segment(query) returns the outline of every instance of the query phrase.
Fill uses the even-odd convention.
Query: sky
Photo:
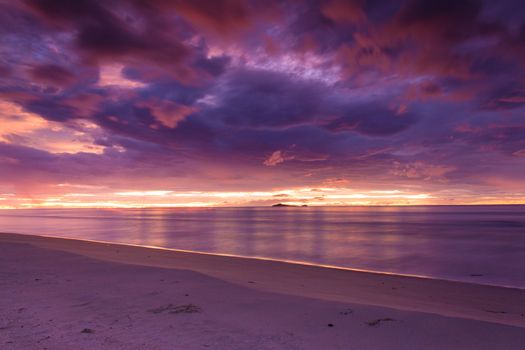
[[[0,208],[64,207],[237,206],[281,203],[319,205],[376,205],[525,203],[525,2],[518,0],[487,1],[465,0],[426,1],[352,0],[303,1],[179,0],[0,0]]]

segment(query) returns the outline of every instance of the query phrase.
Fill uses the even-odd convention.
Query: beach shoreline
[[[57,294],[77,300],[70,305],[81,305],[83,297],[89,299],[91,305],[117,292],[125,301],[138,297],[134,291],[141,290],[140,298],[145,305],[134,319],[144,318],[156,324],[150,318],[156,309],[159,314],[183,313],[170,321],[172,326],[189,327],[195,322],[200,325],[190,333],[198,339],[217,342],[212,348],[229,348],[233,339],[251,341],[264,334],[274,340],[261,340],[260,348],[315,348],[316,341],[337,342],[325,348],[345,348],[343,338],[349,335],[361,337],[357,342],[371,349],[381,347],[381,341],[409,334],[417,328],[420,334],[411,341],[430,341],[425,348],[439,348],[443,341],[454,341],[455,337],[439,340],[437,334],[456,332],[458,327],[466,327],[470,333],[459,348],[486,348],[490,345],[505,349],[518,345],[525,346],[525,335],[519,337],[525,327],[525,290],[457,282],[324,267],[275,261],[160,249],[68,239],[15,234],[0,233],[3,284],[2,295],[4,314],[0,328],[0,339],[8,346],[23,334],[26,339],[36,341],[26,328],[12,328],[25,311],[18,312],[24,300],[37,297],[50,315],[66,305],[55,305]],[[185,301],[185,294],[201,296],[191,303],[168,302],[176,285],[165,286],[164,277],[151,281],[149,276],[184,274],[180,281],[198,281],[191,291],[176,298]],[[114,345],[104,343],[106,348],[128,348],[140,341],[140,335],[130,335],[122,328],[117,335],[103,337],[117,341]],[[103,327],[107,331],[111,317],[102,309],[92,307],[86,315],[99,321],[98,325],[86,326],[77,332]],[[201,322],[216,322],[220,334],[237,329],[226,327],[241,320],[248,327],[243,331],[234,331],[235,336],[221,337],[210,330],[206,333]],[[316,338],[304,321],[304,310],[311,310],[312,319],[319,319],[319,327],[323,327]],[[67,342],[54,338],[70,334],[54,327],[46,330],[56,342],[51,348],[66,348]],[[288,321],[294,335],[289,337],[272,328],[281,318]],[[60,280],[69,273],[86,280],[80,287]],[[230,310],[227,315],[214,314],[210,305],[214,301]],[[485,332],[502,335],[496,344],[484,339]],[[334,328],[332,333],[341,332],[341,323],[351,323],[342,335],[325,334],[327,328]],[[133,307],[121,305],[117,314],[134,314]],[[384,339],[373,333],[358,335],[380,326]],[[162,338],[152,342],[151,348],[165,349]],[[39,321],[42,328],[42,314],[38,313],[25,322]],[[335,307],[333,317],[322,317],[323,312]],[[98,273],[85,273],[96,265]],[[189,338],[187,346],[198,348]],[[56,280],[46,287],[43,280]],[[54,316],[55,322],[63,316],[62,312]],[[102,333],[99,329],[91,338],[100,340],[96,335]],[[269,335],[279,333],[279,340]],[[39,274],[55,277],[33,277]],[[205,335],[210,332],[214,334],[210,339]],[[61,286],[58,293],[53,284]],[[175,332],[180,339],[185,334]],[[121,340],[134,338],[130,343]],[[198,317],[211,317],[204,321]],[[38,292],[33,291],[36,282]],[[74,330],[71,336],[79,336]],[[18,308],[9,307],[18,303]],[[358,314],[363,318],[356,321]]]

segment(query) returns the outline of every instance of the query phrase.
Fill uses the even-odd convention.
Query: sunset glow
[[[269,205],[278,202],[293,205],[414,205],[431,204],[434,197],[424,193],[415,194],[398,191],[381,191],[357,192],[350,189],[312,188],[302,188],[276,191],[236,192],[201,192],[195,191],[187,192],[165,191],[137,191],[112,193],[108,192],[88,193],[65,193],[53,196],[43,196],[39,198],[25,198],[8,194],[0,200],[3,208],[63,207],[81,208],[86,207],[96,207],[100,208],[113,207],[123,208],[144,207],[228,206],[238,206]]]
[[[431,6],[423,1],[378,2],[329,0],[312,2],[204,1],[189,2],[151,1],[78,2],[29,0],[2,2],[0,80],[0,208],[87,207],[265,206],[277,203],[304,205],[385,205],[508,204],[525,203],[525,28],[514,3],[481,1],[447,1]]]

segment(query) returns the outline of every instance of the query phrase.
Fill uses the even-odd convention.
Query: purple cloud
[[[332,185],[331,179],[358,188],[421,188],[439,198],[441,191],[467,187],[473,196],[495,191],[513,191],[523,180],[519,175],[524,170],[525,52],[525,12],[515,9],[523,6],[518,0],[495,2],[471,0],[453,1],[287,1],[270,5],[259,1],[96,1],[26,0],[0,4],[0,120],[4,125],[0,133],[0,186],[36,189],[38,181],[51,188],[61,183],[101,184],[108,187],[148,189],[151,184],[176,189],[237,190]]]

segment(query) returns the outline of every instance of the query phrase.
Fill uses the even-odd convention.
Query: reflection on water
[[[0,211],[0,231],[88,239],[200,251],[291,260],[363,269],[470,281],[474,282],[525,287],[525,206],[461,206],[423,207],[385,207],[225,208],[143,209],[50,209]]]

